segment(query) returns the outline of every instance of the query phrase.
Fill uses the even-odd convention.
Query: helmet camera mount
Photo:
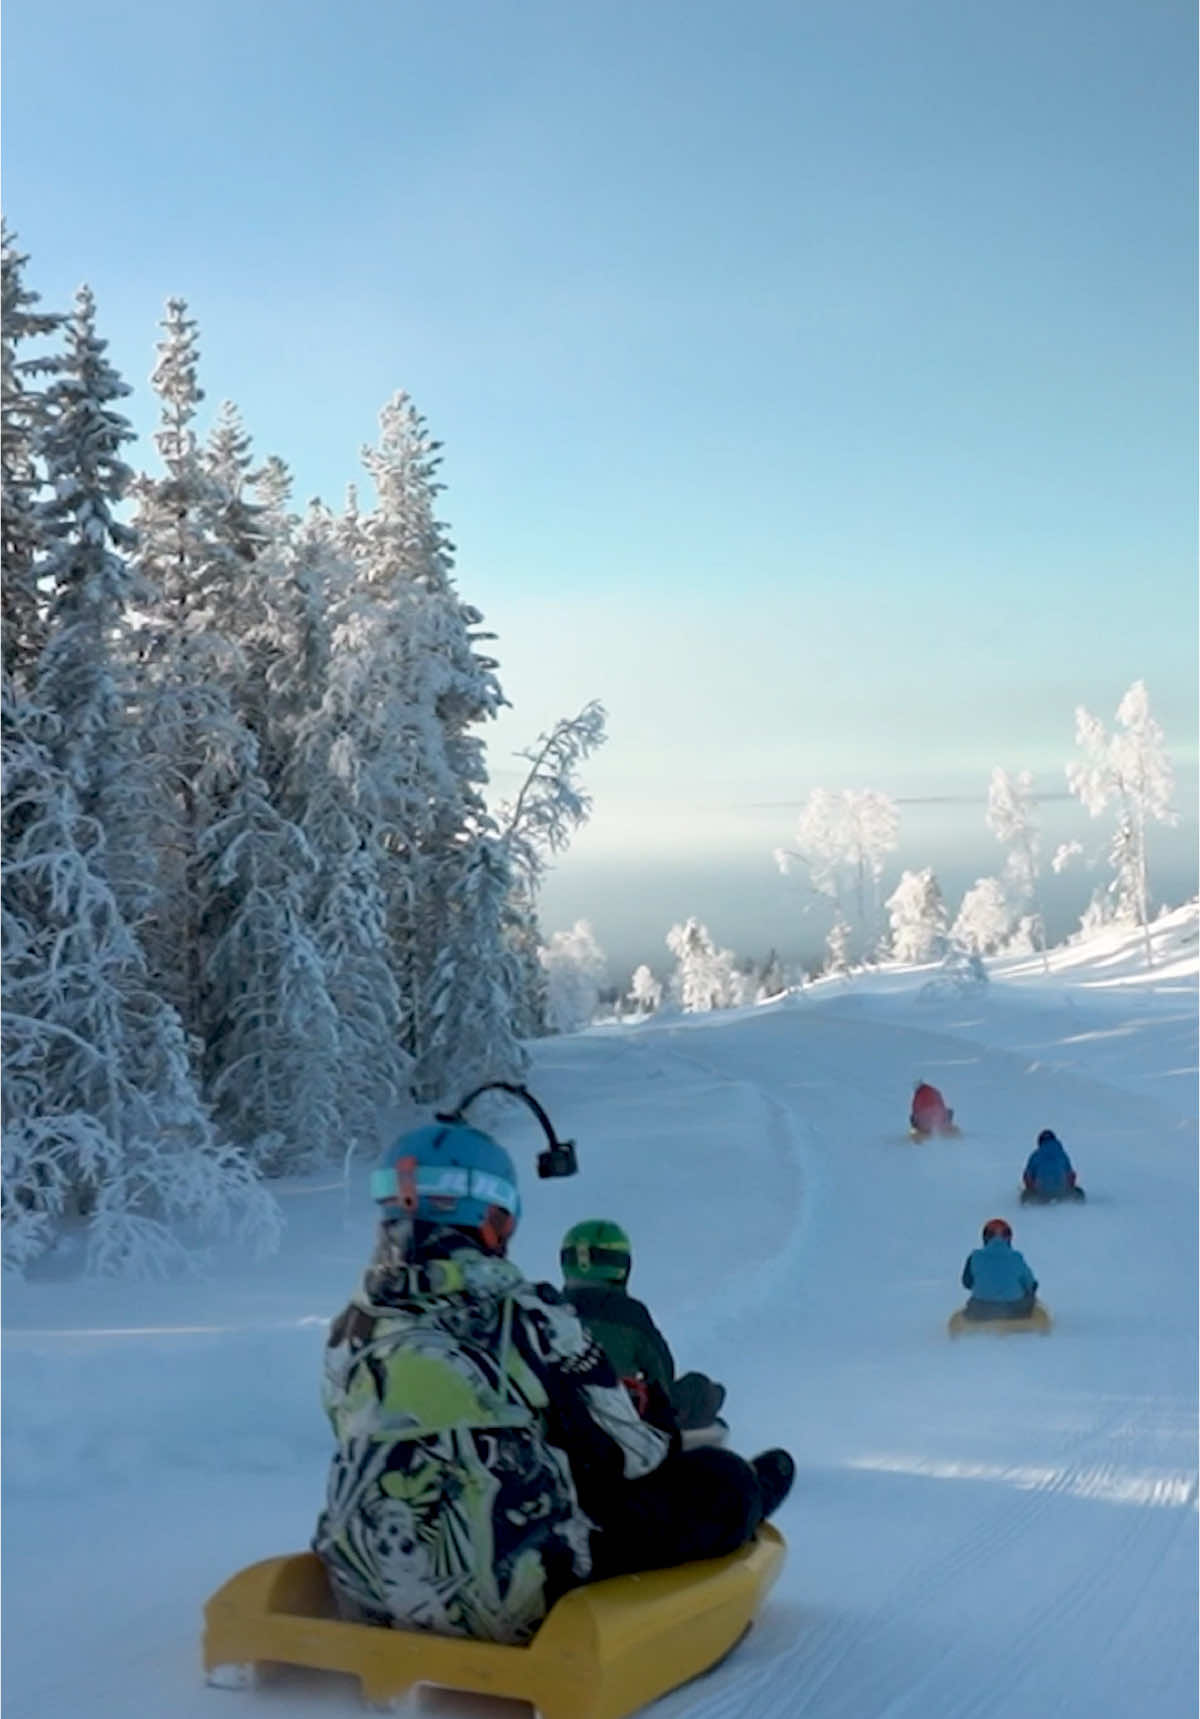
[[[435,1113],[435,1121],[447,1123],[465,1123],[467,1108],[485,1092],[492,1090],[503,1091],[520,1100],[534,1113],[546,1136],[548,1144],[537,1156],[537,1172],[540,1179],[547,1179],[571,1176],[579,1172],[575,1142],[559,1140],[547,1113],[538,1101],[523,1085],[502,1081],[490,1081],[482,1084],[467,1094],[452,1111]]]

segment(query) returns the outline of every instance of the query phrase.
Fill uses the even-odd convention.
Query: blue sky
[[[1142,676],[1186,774],[1194,763],[1196,707],[1196,14],[1190,0],[705,3],[699,0],[446,0],[442,3],[211,0],[202,8],[78,0],[10,0],[5,10],[4,203],[48,304],[88,278],[143,432],[154,420],[146,379],[164,297],[184,293],[200,323],[208,403],[235,398],[259,447],[291,462],[299,493],[338,501],[389,392],[407,388],[446,445],[444,510],[458,545],[461,588],[495,626],[512,712],[496,730],[496,761],[588,696],[607,702],[612,739],[589,773],[598,802],[584,857],[742,850],[730,806],[801,799],[812,785],[873,785],[894,792],[982,791],[992,763],[1029,767],[1059,786],[1079,700],[1109,716],[1128,682]]]

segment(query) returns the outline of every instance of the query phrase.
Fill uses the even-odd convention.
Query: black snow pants
[[[591,1538],[593,1561],[592,1581],[731,1554],[751,1539],[763,1518],[762,1498],[755,1472],[741,1456],[721,1448],[706,1447],[672,1455],[651,1474],[611,1490],[601,1510],[591,1512],[596,1529]]]

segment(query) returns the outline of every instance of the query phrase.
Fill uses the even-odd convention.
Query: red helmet
[[[1011,1243],[1013,1236],[1012,1226],[1003,1218],[993,1218],[985,1222],[982,1231],[982,1238],[985,1243],[998,1236]]]

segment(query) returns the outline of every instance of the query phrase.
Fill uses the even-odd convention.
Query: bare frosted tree
[[[1044,920],[1040,897],[1039,872],[1040,833],[1034,806],[1032,775],[1027,770],[1014,775],[997,766],[993,770],[990,782],[986,821],[995,838],[1009,847],[1004,873],[1019,904],[1030,908],[1030,931],[1034,947],[1040,951],[1044,970],[1049,971]]]
[[[830,899],[840,920],[852,919],[862,947],[867,949],[877,936],[879,909],[879,885],[886,855],[898,846],[899,817],[893,800],[874,789],[830,791],[820,787],[812,791],[798,821],[793,848],[775,850],[776,863],[785,874],[797,862],[804,866],[814,891]]]
[[[1116,813],[1116,825],[1109,855],[1115,876],[1110,889],[1117,917],[1129,917],[1143,928],[1146,965],[1153,965],[1153,954],[1149,928],[1150,906],[1147,854],[1147,830],[1152,821],[1172,825],[1178,820],[1172,805],[1173,772],[1160,726],[1151,714],[1146,686],[1140,678],[1129,687],[1117,708],[1115,728],[1111,735],[1083,705],[1076,709],[1076,743],[1084,756],[1066,765],[1068,785],[1093,818],[1112,805]]]
[[[578,780],[578,768],[606,739],[606,712],[601,702],[592,700],[574,716],[558,720],[550,731],[539,736],[534,745],[518,754],[531,765],[514,800],[500,806],[497,815],[500,837],[510,852],[518,873],[526,880],[530,894],[534,896],[552,855],[564,850],[574,833],[590,816],[592,801]]]

